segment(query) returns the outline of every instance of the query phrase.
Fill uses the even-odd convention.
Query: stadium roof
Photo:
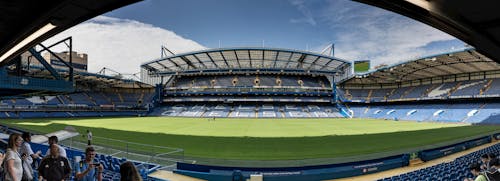
[[[451,52],[430,56],[382,68],[363,74],[359,74],[345,82],[345,84],[388,84],[429,78],[478,72],[483,72],[500,70],[500,64],[479,53],[474,48],[460,51]]]
[[[404,1],[388,0],[354,0],[389,10],[409,17],[427,24],[456,37],[473,46],[481,53],[491,58],[495,61],[500,63],[500,12],[498,9],[498,0],[483,0],[479,1],[461,0],[408,0]]]
[[[104,13],[141,0],[52,0],[48,1],[28,0],[14,0],[12,1],[0,1],[0,65],[5,65],[13,57],[25,51],[29,48],[42,41],[79,23]]]
[[[74,71],[74,80],[79,88],[80,85],[77,84],[87,84],[92,85],[96,88],[152,88],[152,86],[129,78],[125,78],[121,75],[106,75],[94,73],[86,72]],[[26,76],[36,78],[40,78],[49,79],[53,78],[49,71],[46,70],[43,66],[39,66],[31,65],[29,71],[24,75]],[[66,77],[70,77],[69,73],[67,69],[55,68],[61,76]]]
[[[161,74],[168,74],[187,71],[198,70],[212,70],[216,69],[221,70],[225,69],[229,70],[234,69],[272,69],[281,70],[286,69],[288,70],[293,69],[311,71],[315,71],[327,73],[334,73],[342,67],[350,66],[350,62],[333,57],[307,52],[295,50],[270,48],[224,48],[220,49],[214,49],[192,52],[168,57],[148,62],[140,66],[150,72]]]

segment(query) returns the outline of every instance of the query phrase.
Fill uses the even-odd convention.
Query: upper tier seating
[[[198,76],[194,77],[190,76],[183,76],[176,79],[172,87],[185,87],[189,88],[196,87],[210,87],[214,86],[225,87],[239,86],[241,87],[264,86],[279,86],[278,82],[282,81],[281,82],[281,86],[289,86],[318,87],[331,87],[325,84],[329,82],[325,77],[321,76],[315,77],[294,76],[290,76],[262,75],[235,75],[233,76],[204,76],[206,77]]]
[[[493,97],[500,97],[500,79],[488,79],[486,80],[472,80],[453,82],[448,82],[406,87],[398,88],[368,89],[347,89],[342,91],[347,100],[364,102],[367,101],[373,102],[388,101],[400,99],[438,99],[461,98],[482,97],[486,96]]]

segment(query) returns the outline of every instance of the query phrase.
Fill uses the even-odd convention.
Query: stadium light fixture
[[[49,23],[44,26],[36,31],[35,32],[24,39],[19,43],[2,55],[0,57],[0,62],[2,62],[8,57],[23,47],[37,38],[43,35],[49,31],[55,28],[56,26],[51,23]]]
[[[431,10],[431,8],[433,8],[430,2],[428,1],[430,0],[406,0],[406,1],[418,6],[427,10]]]

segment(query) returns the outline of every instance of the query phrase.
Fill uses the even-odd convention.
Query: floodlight
[[[56,27],[56,26],[51,23],[49,23],[47,24],[27,37],[17,44],[12,48],[2,55],[0,57],[0,62],[2,62],[8,57],[23,47],[37,38],[43,35],[49,31]]]

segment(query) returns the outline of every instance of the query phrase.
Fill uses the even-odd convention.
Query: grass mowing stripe
[[[304,121],[292,119],[288,122],[286,120],[269,123],[273,126],[265,127],[263,131],[258,128],[259,123],[265,124],[263,120],[251,123],[248,131],[266,133],[282,130],[275,127],[290,129],[284,133],[291,133],[294,137],[244,137],[176,135],[161,133],[152,133],[147,130],[139,130],[139,128],[151,128],[151,125],[142,125],[147,121],[136,121],[139,119],[132,119],[138,124],[130,124],[130,131],[110,129],[114,127],[122,127],[129,123],[126,118],[108,120],[110,119],[94,119],[66,120],[62,122],[49,122],[55,120],[1,120],[2,123],[46,133],[62,129],[69,124],[73,125],[83,135],[86,129],[91,129],[94,135],[104,137],[141,143],[163,146],[183,148],[186,156],[227,159],[264,160],[276,160],[322,158],[340,157],[389,151],[393,150],[418,147],[448,141],[459,140],[463,138],[500,130],[498,126],[468,126],[448,127],[440,128],[444,125],[453,126],[445,124],[423,124],[415,122],[401,123],[392,121],[370,120],[343,120],[335,122],[330,122],[323,120],[308,119]],[[299,128],[304,125],[316,127],[330,127],[342,134],[347,130],[358,132],[365,132],[370,134],[346,135],[332,135],[336,132],[329,133],[330,135],[322,136],[295,137],[302,132]],[[215,127],[214,131],[235,128],[242,129],[241,120],[234,120],[226,119],[227,124]],[[177,130],[185,130],[189,127],[195,129],[212,128],[203,126],[214,126],[206,123],[206,118],[202,123],[182,126],[172,125]],[[90,126],[75,126],[90,120]],[[402,130],[411,130],[413,131],[383,132],[391,129],[395,131]],[[154,119],[159,124],[165,119]],[[406,128],[409,127],[414,128],[420,126],[417,130]],[[233,130],[228,133],[238,133]]]

